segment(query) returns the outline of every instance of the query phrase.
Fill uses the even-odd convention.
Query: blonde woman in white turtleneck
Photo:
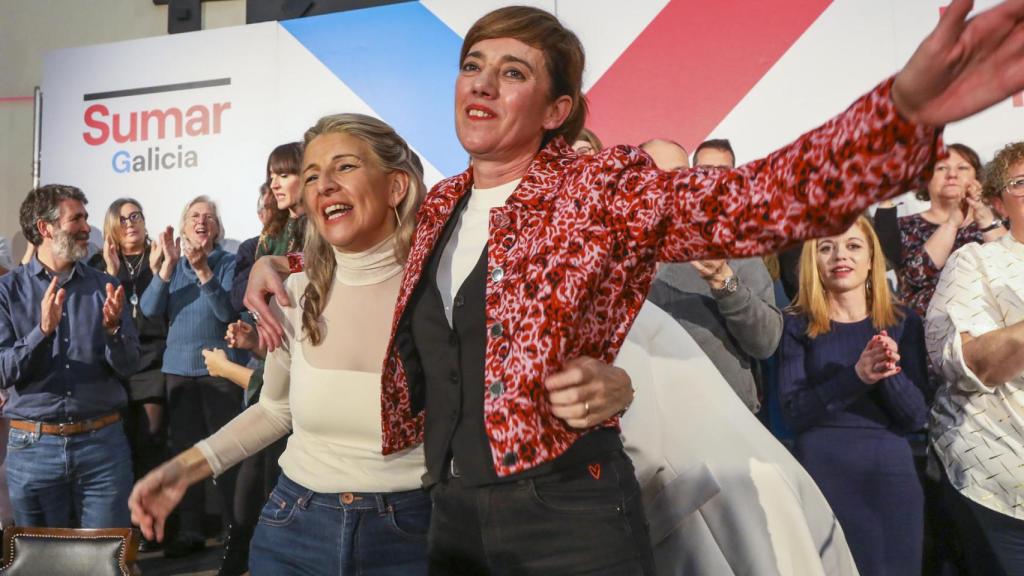
[[[129,499],[133,519],[148,537],[163,538],[163,523],[189,485],[219,474],[292,431],[280,463],[283,473],[263,510],[250,549],[251,574],[427,574],[426,536],[430,517],[430,498],[420,487],[424,464],[422,444],[389,456],[382,456],[380,374],[417,208],[425,193],[421,170],[405,142],[387,124],[368,116],[345,114],[325,117],[306,133],[302,175],[303,197],[309,217],[305,249],[306,272],[292,275],[286,285],[290,299],[302,306],[274,310],[287,335],[282,346],[267,356],[261,400],[208,439],[166,463],[139,481]]]

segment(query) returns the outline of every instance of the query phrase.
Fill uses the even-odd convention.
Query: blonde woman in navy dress
[[[885,280],[885,260],[871,223],[863,216],[844,234],[806,242],[801,253],[799,295],[785,318],[779,391],[784,418],[796,432],[796,455],[819,486],[841,523],[860,573],[881,576],[919,574],[922,554],[923,498],[906,433],[922,429],[928,416],[924,391],[928,381],[922,320],[912,309],[896,304]]]

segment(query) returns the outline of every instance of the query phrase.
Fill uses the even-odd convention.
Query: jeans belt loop
[[[37,441],[41,438],[42,432],[42,427],[43,423],[40,421],[35,422],[35,430],[33,433],[33,441]]]
[[[388,512],[391,506],[389,502],[386,501],[384,495],[380,493],[375,493],[375,497],[377,508],[377,513],[382,514]]]

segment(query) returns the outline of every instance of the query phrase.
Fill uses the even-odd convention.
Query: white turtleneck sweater
[[[305,273],[293,274],[285,285],[294,307],[274,310],[286,332],[283,345],[267,356],[264,381],[259,401],[198,446],[217,475],[292,431],[279,465],[290,479],[315,492],[392,492],[419,488],[425,468],[422,445],[386,457],[382,455],[380,371],[383,365],[392,317],[402,277],[402,267],[394,257],[394,237],[360,255],[335,252],[336,269],[334,282],[321,317],[323,341],[315,347],[303,333],[301,299],[309,281]]]
[[[483,189],[473,187],[468,201],[463,211],[458,217],[454,230],[449,241],[445,247],[440,260],[436,280],[449,326],[452,326],[452,304],[463,283],[475,267],[480,259],[488,239],[490,210],[503,205],[514,192],[521,180],[517,179],[513,181],[491,188]]]

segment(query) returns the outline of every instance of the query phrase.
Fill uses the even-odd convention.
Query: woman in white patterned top
[[[1006,146],[985,169],[983,196],[1010,221],[1010,233],[996,242],[966,245],[950,257],[928,310],[926,338],[930,356],[948,383],[938,392],[932,412],[931,443],[943,465],[953,508],[970,510],[966,520],[981,528],[985,540],[973,547],[969,540],[977,528],[961,526],[968,543],[966,552],[973,572],[981,574],[1024,574],[1024,141]],[[1001,568],[986,563],[997,561]]]

